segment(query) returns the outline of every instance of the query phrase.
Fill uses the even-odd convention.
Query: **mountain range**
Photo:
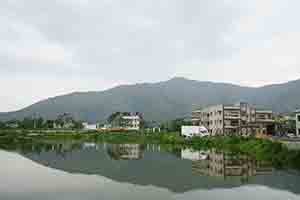
[[[164,121],[190,115],[192,110],[215,104],[230,104],[242,101],[245,101],[263,108],[272,109],[276,112],[291,112],[300,107],[300,79],[281,84],[262,86],[264,87],[245,87],[237,85],[224,83],[204,82],[177,77],[167,81],[155,83],[147,83],[131,85],[123,85],[108,90],[96,92],[78,92],[51,98],[41,101],[18,111],[5,113],[0,113],[0,120],[19,119],[34,115],[38,115],[48,119],[53,119],[62,113],[71,113],[77,119],[83,120],[88,122],[105,121],[110,114],[118,111],[135,112],[139,112],[143,113],[146,120]]]

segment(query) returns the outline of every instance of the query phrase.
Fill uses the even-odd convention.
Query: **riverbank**
[[[39,142],[55,140],[61,140],[65,141],[72,140],[76,140],[102,143],[125,144],[123,143],[142,144],[167,144],[179,147],[193,148],[194,150],[210,149],[214,148],[219,150],[250,155],[254,157],[259,161],[268,161],[278,168],[293,168],[300,169],[300,150],[289,149],[282,143],[265,139],[220,136],[216,137],[194,138],[187,140],[182,137],[177,133],[143,134],[145,133],[103,133],[101,134],[94,132],[87,133],[67,132],[43,133],[39,132],[34,133],[32,132],[14,133],[12,132],[8,133],[0,132],[0,147],[4,148],[8,148],[15,143],[20,143],[24,144],[32,142]]]

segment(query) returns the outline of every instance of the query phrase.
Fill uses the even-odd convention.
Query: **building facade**
[[[124,112],[122,113],[120,112],[112,114],[115,116],[110,120],[109,121],[109,125],[105,126],[105,129],[126,130],[129,131],[137,131],[141,129],[142,127],[143,118],[141,113],[134,113]]]
[[[140,130],[141,126],[140,128],[141,122],[141,117],[138,115],[132,115],[130,116],[123,116],[122,119],[122,124],[123,128],[125,128],[127,130],[136,130],[136,131]]]
[[[300,109],[296,111],[296,134],[299,138],[300,137]]]
[[[206,127],[212,136],[219,135],[239,135],[248,136],[252,134],[272,134],[272,130],[274,126],[273,113],[271,110],[261,110],[249,105],[248,103],[239,103],[232,105],[221,105],[211,106],[201,110],[194,111],[192,114],[192,120],[195,125],[200,125]]]

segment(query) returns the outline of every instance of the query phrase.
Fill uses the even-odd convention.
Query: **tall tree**
[[[23,119],[24,120],[20,122],[20,127],[24,129],[34,129],[34,125],[35,127],[34,123],[35,123],[33,119],[28,117],[27,117]]]
[[[39,119],[35,119],[35,127],[39,129],[45,128],[44,119],[41,117],[37,118]]]
[[[6,124],[4,122],[0,121],[0,129],[5,129],[6,128]]]

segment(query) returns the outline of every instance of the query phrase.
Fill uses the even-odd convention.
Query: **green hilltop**
[[[60,113],[72,113],[76,119],[92,122],[106,120],[111,113],[119,111],[124,112],[139,112],[143,113],[146,120],[152,120],[161,121],[168,120],[189,115],[193,109],[215,104],[229,104],[241,101],[246,101],[253,104],[272,109],[276,112],[291,112],[300,107],[300,80],[293,81],[286,83],[255,88],[253,87],[244,87],[236,85],[223,83],[206,82],[184,79],[186,78],[174,78],[167,81],[156,83],[146,83],[140,84],[119,86],[108,90],[97,92],[88,92],[74,93],[47,99],[34,104],[19,111],[6,113],[0,113],[0,120],[19,119],[36,114],[45,118],[50,119],[56,118]]]

